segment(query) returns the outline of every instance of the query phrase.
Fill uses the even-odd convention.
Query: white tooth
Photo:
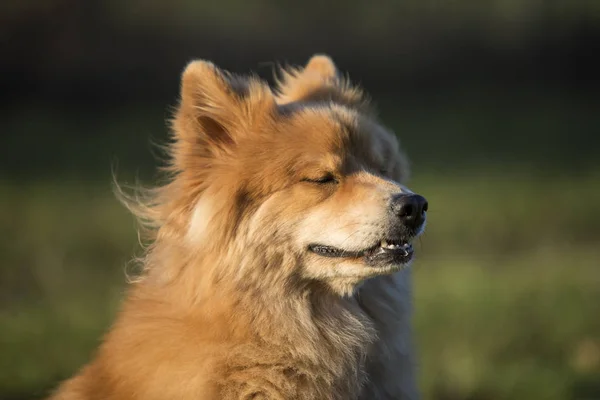
[[[382,240],[381,245],[381,247],[387,247],[388,245],[386,240]]]

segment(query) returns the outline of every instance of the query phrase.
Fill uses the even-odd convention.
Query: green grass
[[[595,396],[600,394],[598,383],[600,362],[600,314],[598,264],[600,256],[596,250],[571,248],[566,255],[564,249],[548,248],[500,259],[472,257],[443,258],[437,257],[418,264],[415,291],[417,341],[420,349],[421,383],[427,398],[559,399],[582,398],[583,385],[589,380],[596,379]]]
[[[600,197],[599,174],[545,177],[527,174],[482,171],[477,174],[426,173],[415,176],[411,188],[427,196],[431,205],[427,232],[417,246],[418,258],[415,264],[415,322],[420,364],[420,383],[425,399],[579,399],[600,398]],[[133,218],[114,200],[108,180],[105,185],[49,181],[18,185],[11,183],[0,184],[0,284],[0,398],[35,398],[88,360],[114,316],[124,289],[124,269],[138,247]]]

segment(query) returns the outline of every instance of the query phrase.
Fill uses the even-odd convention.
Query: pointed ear
[[[180,103],[174,123],[174,129],[177,140],[181,140],[197,144],[211,152],[229,149],[236,141],[236,134],[245,123],[245,104],[253,87],[261,84],[244,78],[234,76],[218,68],[212,63],[205,61],[193,61],[187,65],[182,75],[181,84],[181,96]]]
[[[304,69],[303,73],[317,76],[324,80],[334,79],[338,77],[338,71],[333,61],[329,56],[322,54],[314,54],[308,62]]]
[[[355,108],[363,109],[367,110],[367,100],[360,89],[351,85],[348,80],[341,77],[337,67],[329,56],[321,54],[315,54],[308,62],[304,68],[290,68],[281,71],[283,77],[278,81],[277,96],[277,103],[282,104],[303,101],[330,101]]]

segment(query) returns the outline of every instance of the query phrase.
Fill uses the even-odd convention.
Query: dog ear
[[[333,61],[329,56],[322,54],[314,54],[311,58],[306,65],[304,69],[303,73],[315,75],[319,77],[324,80],[334,79],[338,77],[338,71],[336,66]]]
[[[273,102],[271,93],[266,85],[256,79],[242,77],[233,75],[220,69],[210,62],[199,60],[188,64],[183,72],[181,80],[181,95],[180,103],[174,123],[174,129],[177,140],[195,144],[211,153],[226,151],[230,150],[236,143],[239,135],[247,130],[248,120],[248,113],[254,110],[254,106],[265,100]]]
[[[289,68],[281,70],[282,78],[278,80],[277,95],[277,103],[283,104],[301,101],[330,101],[352,107],[361,109],[366,108],[367,100],[360,89],[351,85],[349,81],[341,76],[334,62],[329,56],[322,54],[314,54],[304,68]]]

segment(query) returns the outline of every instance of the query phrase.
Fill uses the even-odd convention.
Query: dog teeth
[[[390,250],[406,249],[411,245],[408,243],[399,244],[389,243],[385,240],[383,240],[380,247]]]
[[[380,247],[387,249],[393,250],[398,249],[403,246],[396,244],[392,243],[388,243],[386,240],[382,240]]]

